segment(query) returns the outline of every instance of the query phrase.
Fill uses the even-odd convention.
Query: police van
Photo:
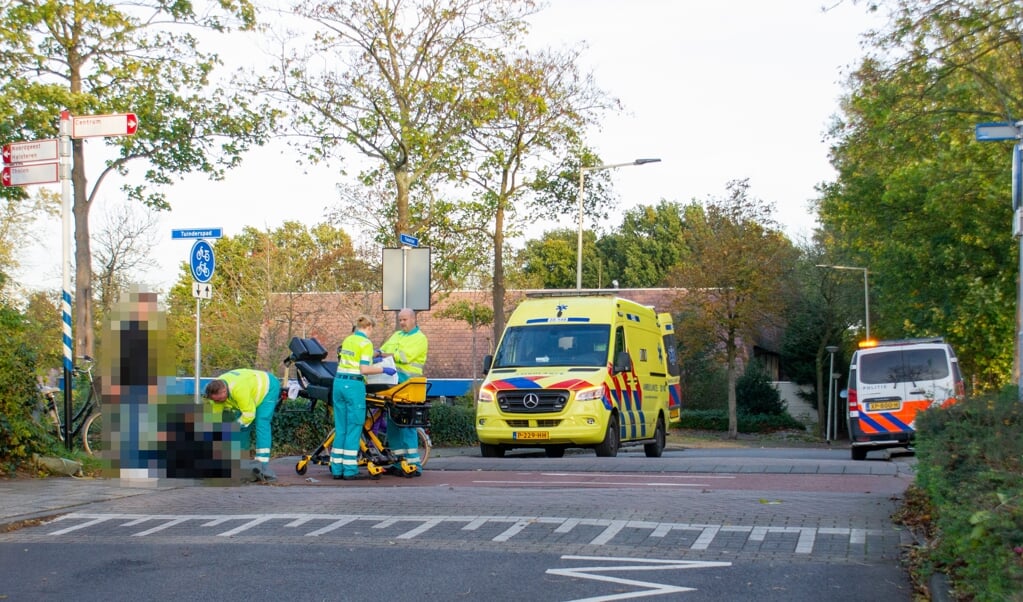
[[[915,419],[918,412],[931,407],[946,407],[963,398],[964,384],[957,358],[951,346],[939,338],[929,338],[861,343],[861,348],[854,352],[850,365],[848,389],[844,392],[848,403],[848,424],[852,460],[864,460],[868,451],[896,447],[910,447],[915,433]]]
[[[621,446],[643,445],[647,457],[660,457],[665,446],[667,425],[678,418],[681,400],[676,346],[671,315],[617,296],[614,292],[574,292],[570,294],[551,292],[529,294],[511,315],[494,355],[484,357],[484,379],[477,400],[475,426],[483,457],[502,457],[509,448],[542,448],[548,457],[562,457],[568,447],[593,448],[598,456],[616,456]]]

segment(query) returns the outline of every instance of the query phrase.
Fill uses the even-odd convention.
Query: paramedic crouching
[[[393,357],[398,375],[398,383],[403,383],[411,378],[423,376],[428,349],[428,340],[417,326],[414,310],[404,307],[398,314],[399,329],[380,347],[379,357]],[[418,447],[416,428],[405,427],[395,424],[388,413],[387,424],[387,444],[393,453],[404,457],[407,463],[416,468],[414,476],[419,476],[422,470]]]

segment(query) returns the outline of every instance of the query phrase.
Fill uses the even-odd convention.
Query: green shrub
[[[728,387],[727,374],[724,368],[717,363],[703,356],[699,356],[695,358],[688,358],[682,367],[681,383],[682,391],[682,407],[693,410],[714,409],[727,409]]]
[[[931,567],[949,572],[958,596],[973,600],[1020,600],[1023,589],[1023,517],[1023,408],[1014,385],[1000,395],[969,399],[947,409],[932,409],[918,415],[916,423],[917,480],[934,510],[934,525],[939,533],[925,553]]]
[[[472,405],[457,403],[453,405],[443,404],[434,402],[431,408],[430,415],[430,433],[433,444],[440,446],[455,446],[476,445],[478,441],[474,425],[475,411]]]
[[[750,414],[781,415],[785,410],[785,405],[781,399],[780,394],[771,382],[770,376],[760,361],[753,361],[748,364],[744,373],[736,380],[736,404],[739,412]]]
[[[805,425],[792,417],[786,412],[771,415],[759,414],[750,414],[741,412],[737,414],[738,431],[745,433],[762,433],[788,429],[805,430]],[[679,422],[671,425],[675,428],[681,428],[718,431],[728,431],[728,412],[724,410],[682,410]]]
[[[272,455],[302,455],[314,452],[333,428],[333,420],[327,409],[327,404],[318,401],[313,410],[309,411],[309,400],[301,399],[289,400],[277,406],[272,423],[273,441]]]
[[[31,458],[33,453],[40,453],[51,450],[52,444],[44,433],[44,429],[32,420],[32,411],[39,398],[36,382],[37,351],[28,344],[25,337],[26,323],[22,313],[3,303],[0,307],[0,331],[3,335],[0,339],[0,474],[12,472]]]

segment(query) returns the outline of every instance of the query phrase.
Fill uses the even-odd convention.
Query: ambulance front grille
[[[500,408],[503,412],[514,413],[556,413],[562,411],[569,398],[569,391],[543,389],[541,390],[511,390],[498,392],[497,399]]]

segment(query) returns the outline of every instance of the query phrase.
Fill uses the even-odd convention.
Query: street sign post
[[[59,182],[59,162],[54,162],[47,163],[5,166],[0,177],[3,187],[53,183]]]
[[[57,161],[59,156],[57,139],[46,139],[42,140],[9,143],[2,146],[2,152],[3,162],[12,164],[47,161]]]
[[[72,130],[71,137],[77,139],[92,137],[135,135],[138,125],[138,119],[134,113],[124,113],[116,114],[85,116],[72,116]]]
[[[1020,139],[1020,128],[1016,123],[1010,122],[986,122],[975,125],[975,135],[977,141],[992,141],[1015,140]]]
[[[977,124],[975,130],[976,141],[1002,141],[1011,140],[1016,142],[1013,150],[1011,171],[1012,175],[1011,190],[1011,200],[1013,208],[1013,235],[1018,243],[1018,258],[1016,320],[1016,338],[1014,346],[1014,361],[1013,376],[1016,381],[1018,401],[1023,402],[1023,211],[1021,195],[1023,195],[1023,185],[1021,181],[1023,149],[1023,120],[1013,122],[990,122]]]
[[[183,239],[203,239],[208,238],[217,239],[222,238],[222,228],[195,228],[191,229],[172,229],[172,239],[176,240]]]

